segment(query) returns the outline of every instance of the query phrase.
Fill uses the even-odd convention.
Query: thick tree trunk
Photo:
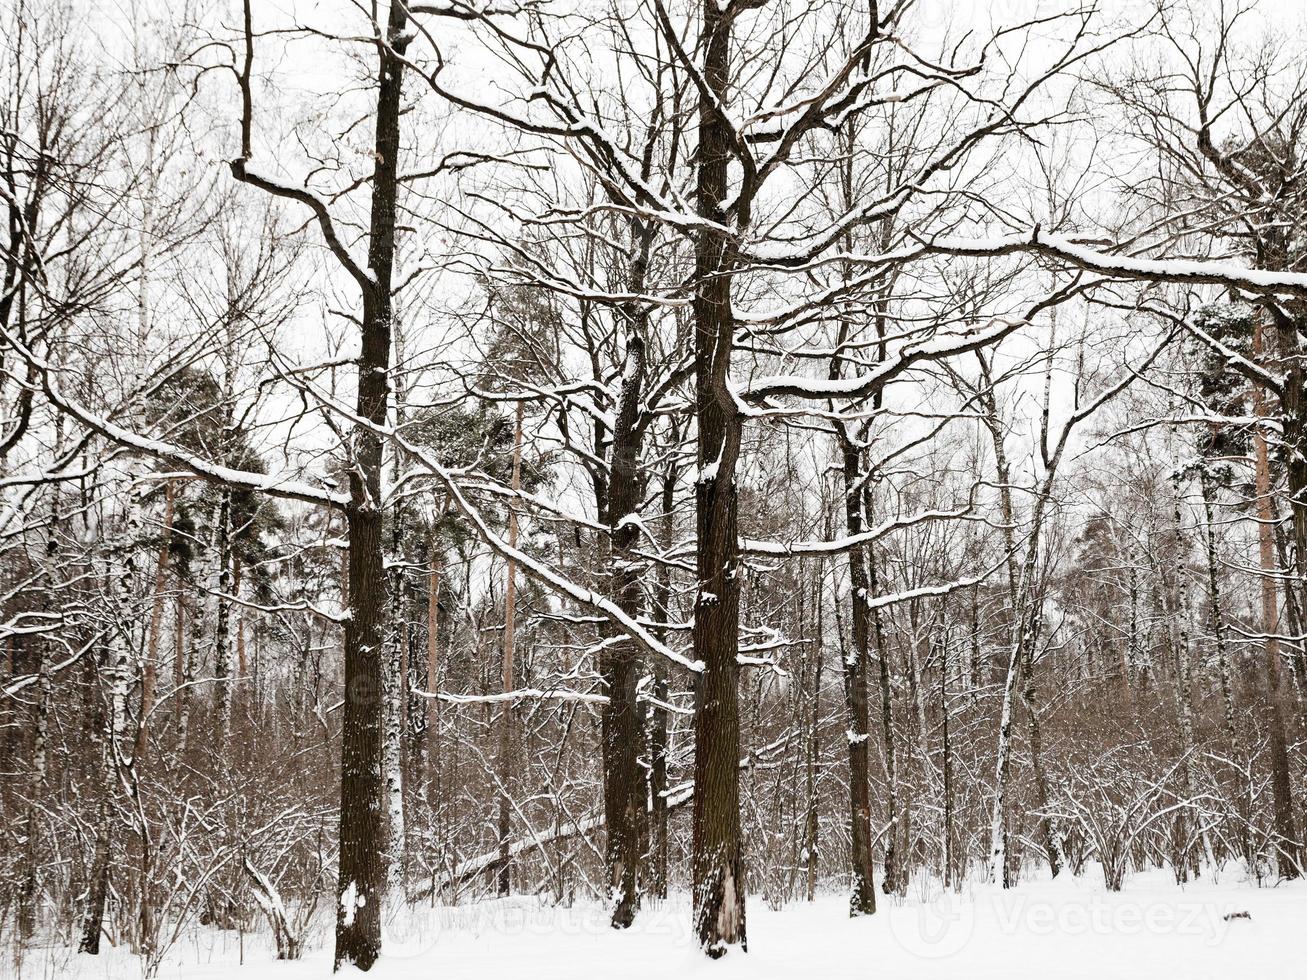
[[[383,663],[388,583],[385,571],[381,493],[383,450],[380,436],[362,424],[354,428],[354,463],[349,469],[349,501],[347,508],[349,618],[345,625],[345,695],[343,720],[339,872],[334,964],[369,969],[380,953],[382,904],[387,876],[386,820],[383,809]],[[391,3],[386,28],[387,45],[378,45],[379,81],[375,128],[375,155],[367,264],[374,283],[364,291],[356,411],[363,420],[379,426],[386,424],[389,396],[390,353],[393,310],[391,284],[394,258],[403,52],[407,44],[407,7]]]
[[[693,637],[694,655],[703,665],[696,687],[694,795],[691,861],[695,933],[702,948],[712,958],[720,957],[734,944],[746,949],[745,879],[740,830],[738,666],[739,599],[737,465],[743,424],[728,383],[734,329],[728,240],[718,232],[705,228],[695,234],[696,277],[693,304],[699,468],[696,480],[697,575],[698,579]],[[699,215],[718,225],[723,221],[722,202],[727,198],[731,135],[718,107],[725,104],[729,73],[730,18],[715,0],[703,0],[703,74],[709,91],[701,93],[698,107],[697,204]]]
[[[611,926],[624,929],[632,923],[639,905],[640,831],[644,807],[644,780],[637,757],[642,739],[637,689],[639,662],[633,641],[618,637],[601,653],[601,673],[609,699],[602,711],[602,754],[606,827],[606,860]],[[632,618],[638,616],[641,597],[640,570],[634,551],[639,535],[637,520],[642,491],[639,467],[639,437],[636,426],[645,376],[645,347],[638,325],[633,323],[627,337],[627,359],[614,427],[605,516],[610,529],[610,575],[613,593],[620,608]]]

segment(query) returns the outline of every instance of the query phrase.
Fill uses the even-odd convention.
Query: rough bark
[[[388,584],[385,571],[381,501],[382,439],[364,424],[354,428],[352,465],[349,470],[349,501],[346,506],[350,616],[345,625],[345,696],[343,721],[339,873],[334,964],[369,969],[380,953],[382,900],[386,886],[386,822],[383,811],[383,660]],[[391,282],[394,261],[403,52],[407,44],[407,7],[392,3],[385,28],[386,44],[378,44],[379,74],[374,142],[375,152],[367,263],[374,282],[363,293],[356,412],[365,421],[380,426],[387,420],[393,305]]]
[[[1293,878],[1299,875],[1299,846],[1296,835],[1288,754],[1286,695],[1277,634],[1279,630],[1278,591],[1275,577],[1279,571],[1274,549],[1275,510],[1272,499],[1268,448],[1263,426],[1257,426],[1254,432],[1255,468],[1260,563],[1264,573],[1261,588],[1263,630],[1266,634],[1262,690],[1267,707],[1272,776],[1273,816],[1278,870],[1283,877]],[[1253,387],[1254,414],[1259,418],[1266,417],[1265,395],[1259,385]],[[1258,316],[1254,330],[1254,355],[1261,355],[1263,348],[1262,320]]]
[[[851,646],[845,660],[843,673],[849,758],[850,869],[851,873],[849,912],[851,917],[874,914],[876,910],[871,824],[870,781],[870,714],[868,694],[868,676],[871,628],[868,602],[872,597],[865,549],[857,546],[848,553],[851,601]],[[864,532],[862,455],[842,426],[838,430],[843,461],[845,520],[848,536],[853,537]],[[887,878],[894,860],[892,846],[886,856]],[[887,760],[893,756],[891,748],[887,753]]]
[[[899,819],[901,810],[896,740],[893,716],[893,689],[888,645],[880,606],[872,608],[872,630],[879,667],[878,673],[881,714],[881,729],[888,791],[887,808],[892,824],[886,837],[882,889],[888,894],[899,889],[900,884],[905,883],[902,873],[903,864],[897,844]],[[868,595],[875,596],[879,590],[879,575],[874,549],[867,548]]]
[[[629,638],[616,637],[601,652],[601,672],[608,697],[601,719],[606,832],[605,858],[611,926],[626,929],[632,922],[639,905],[640,830],[643,807],[643,779],[638,758],[642,728],[637,697],[639,662],[635,645]],[[639,532],[636,521],[642,493],[639,465],[639,436],[636,424],[642,395],[645,372],[645,345],[638,326],[633,324],[627,338],[627,359],[614,427],[607,495],[606,519],[610,529],[611,586],[619,607],[632,618],[638,615],[641,600],[640,567],[634,552]]]
[[[695,409],[698,426],[696,497],[696,569],[698,581],[693,636],[694,656],[704,665],[695,689],[695,751],[691,865],[695,932],[702,949],[714,959],[734,945],[746,949],[745,880],[740,830],[738,761],[739,755],[738,656],[739,615],[737,462],[743,425],[728,383],[734,328],[729,269],[733,266],[728,240],[712,228],[702,228],[695,234],[695,290],[692,307],[694,325]],[[708,89],[699,96],[696,203],[699,215],[720,226],[723,221],[722,203],[727,197],[731,134],[718,108],[725,104],[729,73],[730,18],[715,0],[704,0],[702,11],[703,75]]]
[[[514,718],[511,701],[505,701],[500,719],[498,761],[499,798],[497,827],[502,859],[499,870],[497,888],[499,895],[509,895],[511,884],[511,868],[508,851],[511,829],[511,802],[509,796],[513,770],[512,742]],[[514,689],[514,664],[516,625],[516,562],[511,558],[507,561],[504,606],[504,625],[501,650],[502,691],[506,694]],[[523,408],[524,402],[518,401],[516,410],[511,485],[515,496],[520,491]],[[518,523],[515,503],[509,510],[508,543],[510,550],[517,547]]]
[[[649,783],[651,838],[650,849],[649,890],[658,898],[667,898],[668,858],[668,714],[665,708],[669,694],[668,666],[661,657],[652,664],[653,677],[652,689],[655,702],[652,707],[649,735],[650,756]],[[664,554],[670,553],[674,537],[674,520],[673,511],[676,480],[676,466],[670,461],[664,471],[661,490],[662,528],[660,546]],[[658,565],[654,610],[660,624],[654,631],[661,643],[666,641],[671,613],[672,578],[670,565],[665,562]]]

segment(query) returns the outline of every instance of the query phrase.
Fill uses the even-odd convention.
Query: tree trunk
[[[107,799],[102,799],[97,818],[96,841],[93,859],[89,874],[88,900],[77,951],[98,956],[108,891],[110,852],[110,830],[111,812]]]
[[[876,910],[872,846],[869,763],[870,735],[868,687],[868,666],[870,646],[869,600],[873,599],[867,565],[866,548],[857,547],[850,550],[848,556],[850,583],[852,646],[845,660],[843,673],[850,771],[849,780],[851,886],[848,912],[851,917],[874,914]],[[863,476],[860,453],[842,425],[838,430],[843,459],[845,518],[848,534],[855,537],[865,530],[863,507]],[[886,858],[886,876],[890,876],[894,858],[891,845]],[[891,747],[885,758],[893,759]]]
[[[439,693],[439,649],[438,638],[439,616],[439,596],[441,573],[441,558],[435,533],[431,538],[427,599],[426,691],[433,696]],[[436,697],[422,699],[423,725],[422,746],[429,778],[434,779],[437,758],[433,748],[438,743],[440,718],[440,702]]]
[[[941,655],[940,680],[940,697],[942,744],[943,839],[944,888],[951,888],[954,884],[954,809],[952,771],[952,748],[950,738],[950,711],[948,685],[948,667],[949,641],[948,626],[945,624]]]
[[[100,672],[106,674],[109,692],[107,713],[103,717],[100,752],[100,800],[95,837],[96,843],[88,882],[88,898],[79,947],[80,952],[98,954],[107,898],[113,842],[113,813],[111,799],[116,787],[126,716],[126,698],[130,679],[127,632],[130,628],[130,619],[126,614],[126,599],[131,596],[133,571],[129,552],[115,548],[115,557],[110,560],[105,586],[110,606],[118,616],[117,630],[104,643]],[[132,524],[130,513],[127,522],[129,529]]]
[[[1210,623],[1217,659],[1217,666],[1224,711],[1224,722],[1230,750],[1237,754],[1240,746],[1236,728],[1230,661],[1225,635],[1222,601],[1218,572],[1218,561],[1209,474],[1204,466],[1199,474],[1206,527],[1204,538],[1210,610]]]
[[[1264,682],[1262,686],[1267,705],[1271,755],[1274,828],[1278,870],[1284,878],[1298,877],[1298,842],[1296,837],[1287,743],[1285,695],[1277,634],[1279,629],[1277,574],[1278,570],[1274,549],[1274,525],[1276,517],[1271,497],[1270,471],[1267,443],[1263,427],[1258,425],[1254,433],[1256,465],[1255,484],[1257,499],[1259,554],[1262,570],[1262,624],[1266,637],[1264,656]],[[1266,417],[1265,397],[1261,386],[1253,385],[1254,415],[1260,418]],[[1262,318],[1257,316],[1254,331],[1254,357],[1262,353]]]
[[[38,677],[33,710],[33,744],[31,768],[28,779],[28,795],[23,834],[25,838],[25,872],[20,890],[17,917],[18,942],[24,942],[33,933],[37,919],[37,899],[40,889],[40,828],[37,818],[37,802],[45,791],[48,754],[49,716],[51,681],[43,643],[39,641],[34,645],[37,657],[36,672]]]
[[[220,755],[225,754],[230,734],[232,693],[229,641],[231,604],[227,596],[231,594],[232,585],[231,526],[231,491],[224,486],[220,492],[215,531],[215,559],[217,563],[215,598],[214,655],[214,709],[216,732],[214,749]]]
[[[810,711],[806,720],[809,728],[805,768],[806,810],[805,833],[806,870],[806,897],[808,902],[814,901],[819,867],[819,794],[816,782],[817,767],[820,754],[820,727],[821,689],[824,664],[823,564],[819,559],[814,582],[814,599],[816,626],[814,647],[815,659]],[[868,878],[866,882],[871,895],[871,911],[874,911],[874,883]],[[858,883],[855,870],[853,895],[856,900]],[[851,900],[851,915],[862,914],[853,910],[855,901]],[[864,666],[864,698],[865,702],[865,670]]]
[[[602,709],[602,759],[606,828],[605,858],[611,926],[621,929],[631,925],[639,905],[640,830],[643,807],[643,776],[639,766],[641,723],[637,694],[639,660],[634,643],[629,638],[617,637],[601,652],[601,673],[609,699]],[[640,571],[634,551],[639,535],[637,519],[642,492],[639,468],[639,436],[636,428],[645,372],[645,348],[636,313],[631,313],[633,321],[627,335],[627,359],[614,427],[605,516],[610,529],[610,576],[613,594],[620,608],[632,618],[638,616],[641,596]],[[632,279],[643,280],[636,271]]]
[[[399,897],[404,894],[406,842],[404,805],[403,744],[407,720],[407,627],[403,613],[405,551],[404,544],[404,501],[400,498],[395,501],[392,510],[388,623],[386,633],[384,673],[384,729],[383,733],[384,793],[387,814],[388,864],[387,878],[392,892]],[[397,483],[401,476],[401,457],[396,449],[393,460],[393,477]],[[396,425],[402,426],[404,417],[401,396],[396,394]]]
[[[1035,785],[1037,818],[1040,839],[1049,865],[1051,877],[1057,877],[1061,869],[1061,859],[1053,819],[1049,811],[1049,799],[1048,780],[1043,757],[1042,732],[1038,708],[1033,652],[1034,640],[1033,635],[1026,645],[1023,667],[1022,700],[1028,719],[1028,745]]]
[[[728,382],[734,326],[729,269],[734,265],[726,238],[709,227],[696,232],[694,301],[697,443],[696,515],[698,587],[693,634],[694,657],[702,664],[695,695],[695,755],[691,861],[695,933],[703,950],[712,958],[720,957],[734,944],[746,949],[745,880],[740,830],[739,763],[738,650],[739,611],[737,462],[743,426]],[[725,104],[729,73],[730,18],[716,0],[703,0],[703,73],[708,90],[699,94],[696,204],[700,215],[717,225],[723,222],[722,203],[727,197],[731,135],[717,108]]]
[[[174,689],[177,740],[176,755],[180,758],[184,754],[187,741],[191,701],[189,682],[192,678],[192,667],[190,661],[190,649],[187,640],[187,599],[183,590],[179,589],[174,610]]]
[[[511,813],[510,786],[513,775],[512,736],[514,715],[511,701],[505,700],[501,716],[499,734],[498,777],[500,785],[497,829],[500,843],[500,864],[497,888],[500,895],[509,895],[511,883],[510,853]],[[506,695],[514,690],[514,654],[516,615],[516,562],[510,557],[507,562],[504,607],[504,627],[501,650],[502,690]],[[520,492],[521,479],[520,475],[524,403],[519,400],[516,407],[511,485],[515,496]],[[508,543],[510,549],[516,549],[518,535],[517,504],[515,499],[509,508]]]
[[[382,439],[362,423],[354,430],[354,459],[349,471],[347,519],[349,619],[345,623],[345,696],[343,717],[339,872],[334,964],[369,969],[380,953],[382,900],[386,886],[386,822],[383,809],[383,662],[388,583],[385,571],[381,501]],[[387,421],[393,305],[391,286],[394,259],[403,54],[408,42],[406,5],[390,4],[386,29],[386,45],[378,44],[379,70],[368,257],[373,286],[364,290],[356,411],[362,420],[382,427]]]
[[[174,486],[171,480],[165,484],[165,501],[163,535],[156,566],[153,599],[145,659],[142,670],[140,717],[134,759],[143,758],[147,745],[148,729],[148,715],[153,703],[158,667],[158,653],[161,633],[170,551],[171,535],[174,516]]]
[[[668,737],[668,714],[664,706],[669,696],[668,665],[660,657],[652,664],[653,676],[652,690],[655,703],[652,710],[649,738],[650,751],[649,788],[652,827],[650,889],[657,898],[667,898],[668,858],[668,832],[667,769],[669,748]],[[658,565],[654,612],[660,624],[655,629],[655,636],[664,643],[669,632],[666,625],[671,618],[672,579],[670,566],[664,561]],[[673,514],[676,471],[675,462],[669,462],[664,473],[661,496],[663,523],[660,545],[663,554],[670,554],[674,538],[674,518]]]

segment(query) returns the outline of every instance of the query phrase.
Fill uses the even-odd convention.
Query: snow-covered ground
[[[682,899],[646,907],[633,929],[620,934],[608,929],[597,905],[556,908],[525,898],[420,910],[392,918],[387,934],[387,954],[369,976],[382,980],[499,980],[567,980],[702,977],[714,980],[866,977],[881,980],[947,978],[1036,978],[1269,980],[1307,976],[1307,885],[1294,883],[1260,889],[1229,874],[1179,887],[1165,872],[1132,876],[1121,893],[1107,893],[1096,876],[1029,882],[1007,892],[979,885],[957,896],[922,883],[904,900],[882,898],[877,916],[849,921],[841,896],[827,895],[774,912],[755,896],[749,904],[749,952],[710,963],[696,951],[689,932],[687,903]],[[200,931],[175,946],[159,977],[199,980],[323,980],[330,975],[330,952],[319,948],[297,963],[276,963],[265,938]],[[142,975],[139,960],[119,951],[92,958],[54,949],[27,951],[21,977],[134,980]],[[0,973],[16,975],[12,961]]]

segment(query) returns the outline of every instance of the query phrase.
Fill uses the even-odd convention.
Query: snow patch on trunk
[[[353,925],[357,909],[364,907],[366,903],[366,896],[359,894],[355,881],[350,881],[342,892],[340,901],[343,918],[343,923],[347,928]]]

